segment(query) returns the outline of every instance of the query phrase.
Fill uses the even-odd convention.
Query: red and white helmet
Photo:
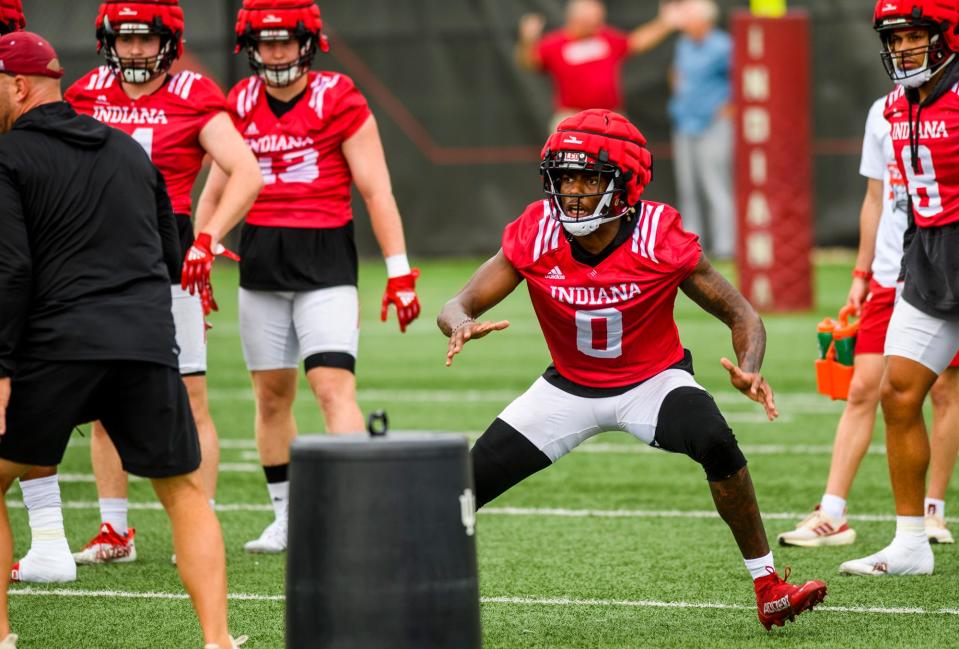
[[[953,61],[959,49],[959,4],[954,0],[878,0],[874,14],[874,26],[883,44],[882,57],[887,73],[893,81],[906,87],[916,88],[926,83],[941,69]],[[894,52],[889,48],[889,36],[894,32],[912,28],[919,28],[929,31],[929,46]],[[922,53],[926,56],[925,65],[912,70],[906,70],[902,64],[903,57]]]
[[[96,24],[96,34],[98,41],[98,51],[103,53],[109,65],[128,83],[139,84],[145,83],[166,72],[183,53],[184,14],[177,0],[107,0],[100,6]],[[160,52],[154,57],[121,59],[116,50],[116,38],[121,35],[156,35],[160,37]]]
[[[608,110],[590,109],[571,116],[559,124],[556,132],[549,137],[542,151],[540,169],[546,195],[551,199],[553,216],[573,236],[583,236],[595,231],[602,224],[622,217],[634,208],[652,177],[652,155],[646,147],[647,141],[640,131],[623,116]],[[600,193],[568,195],[561,192],[561,179],[563,171],[592,172],[600,175]],[[602,196],[592,215],[576,217],[565,213],[560,199],[571,197],[582,198]]]
[[[26,27],[26,22],[22,6],[21,0],[0,0],[0,35],[22,30]]]
[[[311,0],[245,0],[238,14],[236,25],[236,52],[247,49],[251,68],[270,86],[281,87],[290,85],[309,70],[318,49],[324,52],[329,51],[328,39],[322,33],[322,21],[319,7]],[[300,43],[299,57],[294,61],[278,65],[268,64],[262,59],[257,46],[259,42],[286,41],[295,39]]]

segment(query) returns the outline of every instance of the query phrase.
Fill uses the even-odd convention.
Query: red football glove
[[[213,294],[212,284],[208,281],[199,291],[199,295],[202,307],[204,318],[214,311],[218,311],[218,306]],[[212,325],[205,323],[208,328],[212,328]]]
[[[396,309],[401,332],[405,332],[407,326],[420,315],[420,305],[415,290],[415,282],[419,275],[419,269],[415,268],[408,274],[388,279],[387,286],[382,300],[381,315],[381,321],[386,322],[389,305],[393,304]]]
[[[181,288],[189,291],[191,295],[201,292],[201,296],[206,286],[210,285],[210,278],[213,262],[216,256],[224,256],[238,262],[239,256],[218,243],[213,249],[211,236],[207,233],[200,233],[187,253],[183,265],[181,275]],[[212,301],[212,289],[209,297]]]

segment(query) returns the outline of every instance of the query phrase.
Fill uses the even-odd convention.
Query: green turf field
[[[811,550],[775,548],[777,567],[792,566],[794,579],[825,578],[831,588],[824,606],[769,634],[758,624],[750,581],[729,532],[715,515],[701,469],[687,458],[648,451],[624,434],[604,434],[480,511],[477,531],[485,645],[488,649],[670,647],[959,647],[959,547],[936,547],[936,576],[871,580],[836,575],[839,562],[878,550],[891,539],[894,527],[881,432],[877,431],[874,450],[867,456],[849,502],[860,541],[850,548]],[[526,388],[549,362],[523,287],[491,315],[512,321],[510,329],[468,345],[451,369],[443,367],[446,344],[434,325],[434,315],[478,263],[474,260],[424,262],[420,290],[424,316],[402,337],[394,321],[384,325],[377,321],[384,274],[380,262],[361,267],[362,333],[358,370],[361,407],[387,409],[394,429],[424,429],[478,434],[511,398]],[[767,424],[760,408],[731,389],[718,358],[732,353],[727,329],[681,297],[677,310],[683,341],[694,353],[698,381],[715,394],[746,452],[771,536],[792,526],[818,499],[824,486],[833,432],[841,407],[815,394],[812,362],[816,348],[814,323],[845,300],[849,264],[819,264],[817,282],[822,313],[765,317],[769,337],[765,373],[777,393],[781,420]],[[60,588],[13,587],[12,622],[25,647],[106,649],[199,647],[198,629],[172,566],[169,527],[146,482],[131,484],[131,525],[137,528],[138,561],[130,566],[80,567],[77,582]],[[212,410],[223,444],[218,504],[227,544],[231,594],[231,629],[251,636],[251,649],[284,647],[284,557],[245,556],[241,546],[273,518],[252,440],[253,403],[238,340],[234,269],[224,265],[215,276],[220,311],[210,334],[210,387]],[[67,533],[75,551],[95,533],[99,520],[86,438],[75,436],[62,469]],[[301,432],[321,432],[323,422],[304,383],[295,409]],[[17,504],[11,508],[18,555],[27,549],[26,512]],[[959,511],[959,488],[950,490],[951,513]]]

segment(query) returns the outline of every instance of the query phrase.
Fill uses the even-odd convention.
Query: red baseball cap
[[[43,76],[58,79],[64,75],[64,70],[53,47],[43,38],[31,32],[21,31],[11,33],[0,37],[0,73],[30,76]]]

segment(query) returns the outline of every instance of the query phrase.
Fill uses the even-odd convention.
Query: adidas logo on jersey
[[[251,123],[245,131],[244,135],[249,136],[254,136],[259,134],[259,131],[255,123]]]
[[[559,267],[560,266],[556,266],[545,275],[545,279],[558,280],[563,280],[567,279]]]

